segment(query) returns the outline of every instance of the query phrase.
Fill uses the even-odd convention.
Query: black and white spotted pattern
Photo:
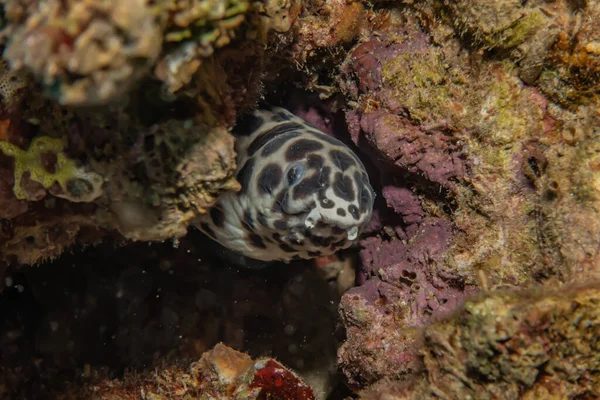
[[[204,233],[227,248],[250,258],[265,261],[287,261],[295,259],[308,259],[331,254],[348,247],[355,241],[372,216],[374,193],[364,166],[357,156],[343,143],[311,126],[284,108],[260,109],[238,121],[233,133],[236,137],[237,166],[237,179],[243,188],[237,193],[226,193],[219,198],[217,204],[195,224]]]

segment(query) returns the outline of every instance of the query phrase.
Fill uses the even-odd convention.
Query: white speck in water
[[[21,293],[25,290],[24,286],[22,285],[17,285],[16,287],[18,292]]]
[[[51,328],[52,332],[56,332],[58,330],[59,326],[58,322],[54,321],[51,321],[50,324],[50,330]]]
[[[8,287],[12,287],[13,283],[13,281],[12,277],[6,277],[5,280],[5,286]]]
[[[166,271],[171,269],[172,268],[172,264],[169,260],[165,259],[161,259],[159,262],[159,267],[162,271]]]
[[[284,327],[284,333],[289,336],[293,335],[295,333],[296,329],[293,325],[289,324]]]

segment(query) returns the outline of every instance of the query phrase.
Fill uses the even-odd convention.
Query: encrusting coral
[[[128,374],[122,380],[110,379],[105,372],[88,370],[87,378],[89,385],[83,388],[72,387],[65,393],[56,393],[57,398],[65,398],[110,399],[130,399],[149,398],[158,400],[196,398],[207,399],[216,398],[226,400],[257,400],[264,399],[283,400],[287,399],[310,400],[316,399],[311,388],[291,370],[272,358],[261,358],[254,360],[246,354],[237,351],[222,344],[218,344],[212,349],[204,353],[201,359],[186,366],[178,365],[163,366],[159,371],[142,374]],[[0,395],[4,391],[0,381]]]
[[[11,85],[5,85],[4,107],[0,111],[6,149],[23,148],[43,136],[64,138],[66,147],[59,163],[75,161],[82,169],[103,177],[102,197],[96,181],[88,197],[95,209],[86,209],[85,217],[101,236],[107,230],[116,230],[130,240],[165,240],[185,235],[190,221],[210,208],[220,193],[240,188],[232,176],[236,166],[233,139],[227,130],[241,111],[254,103],[260,90],[262,70],[254,71],[229,60],[243,58],[247,61],[265,57],[264,41],[272,30],[283,32],[290,27],[299,11],[299,3],[272,4],[265,8],[245,2],[198,1],[184,2],[159,1],[105,2],[72,1],[66,2],[30,2],[16,0],[6,2],[3,8],[7,23],[3,32],[6,58],[12,68],[4,73]],[[31,200],[42,198],[51,179],[47,175],[42,186],[20,169],[15,170],[17,196],[6,195],[7,215],[25,211],[26,203],[18,202],[25,190]],[[251,38],[245,55],[238,52],[213,55],[213,50],[228,45],[248,13],[253,13],[242,33]],[[60,254],[37,250],[26,255],[5,251],[3,256],[23,262]],[[48,190],[68,197],[67,189],[58,184]],[[44,95],[70,107],[59,106],[42,96],[35,84],[42,85]],[[43,214],[54,214],[53,208],[38,206]],[[6,244],[21,236],[18,231],[6,239]],[[68,181],[60,175],[62,186],[83,181]],[[46,168],[58,167],[42,156]],[[4,186],[16,184],[7,177]],[[55,247],[62,251],[71,242]],[[101,106],[105,107],[90,109],[82,106]],[[71,205],[73,215],[80,212]],[[29,224],[25,215],[23,225]]]
[[[348,336],[339,353],[341,368],[352,387],[366,387],[376,382],[404,381],[414,373],[430,369],[421,357],[425,338],[420,330],[444,315],[481,287],[515,286],[528,287],[543,283],[570,282],[598,276],[597,207],[594,167],[598,112],[597,99],[574,103],[575,113],[550,102],[544,95],[544,89],[522,84],[523,68],[536,64],[541,77],[552,65],[553,42],[538,51],[535,63],[508,51],[505,59],[497,59],[502,49],[531,49],[536,36],[532,31],[515,42],[510,38],[518,24],[510,21],[510,13],[502,14],[501,27],[480,23],[477,18],[492,17],[494,4],[482,3],[453,17],[469,22],[468,30],[452,18],[450,28],[435,16],[441,10],[438,3],[420,3],[416,21],[407,13],[389,11],[386,28],[362,40],[348,54],[339,74],[340,89],[352,101],[345,114],[352,140],[374,158],[381,175],[382,195],[386,203],[372,224],[379,237],[366,239],[362,245],[364,284],[345,293],[339,311]],[[549,19],[547,10],[532,4],[525,6],[515,3],[515,18],[522,22],[526,14],[543,16],[537,29],[556,39],[556,20]],[[474,54],[462,45],[454,30],[479,39],[470,43],[496,55],[488,58],[484,52]],[[434,217],[451,224],[444,230],[431,230]],[[461,12],[461,3],[452,3],[452,14]],[[419,255],[410,249],[424,249],[427,255]],[[564,134],[571,140],[565,146]]]
[[[9,25],[10,41],[3,55],[15,69],[27,68],[41,80],[50,94],[66,104],[99,104],[119,95],[142,77],[159,55],[161,48],[161,30],[147,0],[116,1],[75,1],[23,2],[16,0],[5,5],[5,15],[14,25]]]
[[[461,312],[448,321],[434,323],[425,329],[423,347],[425,371],[422,375],[410,377],[411,384],[383,381],[360,394],[362,399],[427,399],[442,398],[453,399],[476,398],[531,399],[548,398],[557,399],[592,398],[600,395],[600,349],[596,338],[600,332],[600,320],[597,310],[600,300],[600,292],[596,285],[570,287],[546,292],[537,290],[523,293],[507,292],[487,293],[467,302]]]
[[[56,182],[60,187],[61,191],[52,191],[53,195],[75,202],[91,202],[98,198],[102,193],[103,178],[94,172],[86,172],[76,166],[74,161],[69,159],[64,153],[65,143],[63,138],[36,137],[31,143],[29,148],[25,151],[8,142],[0,142],[0,151],[14,159],[14,193],[18,200],[39,200],[35,198],[31,198],[21,185],[23,175],[28,174],[30,180],[40,183],[46,189],[51,189]],[[51,165],[44,165],[44,156],[53,155],[57,160]]]
[[[173,93],[189,83],[205,58],[211,56],[216,48],[226,46],[235,36],[236,30],[245,20],[245,14],[250,7],[250,2],[246,0],[198,0],[178,1],[167,0],[157,2],[156,10],[160,12],[163,19],[165,50],[155,68],[155,76],[165,83],[167,91]]]
[[[7,62],[1,59],[0,64],[0,95],[5,106],[12,106],[19,96],[19,92],[26,88],[28,81],[24,75],[11,70]]]
[[[110,193],[111,198],[109,206],[111,214],[101,216],[108,219],[107,224],[116,223],[116,227],[124,236],[137,240],[147,240],[183,236],[187,231],[189,223],[197,214],[206,212],[222,191],[239,190],[239,184],[232,177],[235,160],[235,153],[233,149],[233,139],[225,129],[196,125],[191,121],[168,120],[161,124],[152,126],[149,130],[140,132],[132,147],[121,149],[122,158],[119,163],[111,166],[111,175],[115,177],[107,189]]]
[[[489,2],[477,0],[444,1],[444,3],[451,12],[449,19],[457,30],[463,35],[472,37],[474,44],[482,46],[487,49],[502,48],[508,49],[515,47],[530,38],[548,22],[549,18],[540,7],[528,6],[517,0],[507,0],[500,2]]]
[[[8,43],[3,57],[9,61],[13,69],[29,71],[43,84],[47,93],[63,104],[79,106],[100,105],[120,100],[152,71],[165,85],[165,93],[172,93],[189,84],[203,61],[213,55],[214,50],[228,45],[239,34],[254,38],[262,43],[271,31],[284,32],[289,29],[300,9],[298,1],[251,4],[248,0],[198,0],[176,1],[170,0],[84,1],[79,0],[40,2],[30,2],[22,0],[9,0],[4,8],[8,24],[3,31]],[[250,28],[240,31],[242,23],[246,21],[248,12]]]

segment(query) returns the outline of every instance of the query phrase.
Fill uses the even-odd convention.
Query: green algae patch
[[[519,79],[512,75],[507,65],[503,65],[500,71],[494,73],[495,77],[491,81],[485,93],[479,112],[482,121],[480,125],[486,137],[496,144],[501,145],[510,144],[529,135],[532,127],[532,118],[529,114],[533,112],[541,117],[541,113],[534,108],[523,103],[528,99],[524,99],[523,86]]]
[[[548,20],[539,10],[535,10],[525,16],[517,21],[503,32],[498,43],[501,47],[510,48],[517,46],[534,35],[534,34],[546,24]]]
[[[29,200],[27,190],[23,188],[22,180],[25,173],[29,173],[30,179],[41,184],[47,191],[57,182],[61,189],[62,193],[52,193],[56,196],[75,202],[90,202],[98,198],[103,193],[101,188],[103,181],[101,176],[93,172],[87,172],[76,165],[75,161],[68,158],[64,153],[66,145],[66,140],[61,138],[37,137],[32,142],[28,149],[24,150],[6,141],[0,142],[0,150],[6,155],[14,158],[14,184],[13,191],[16,197],[21,200]],[[51,172],[44,164],[44,155],[54,154],[56,159]]]
[[[491,2],[476,0],[462,0],[457,2],[448,3],[450,13],[444,18],[448,18],[448,22],[456,28],[461,35],[471,39],[473,43],[485,49],[493,49],[497,48],[508,49],[518,46],[533,36],[545,26],[549,20],[538,8],[530,7],[524,7],[519,0],[506,0]]]
[[[463,109],[456,100],[464,96],[463,86],[466,82],[459,74],[446,68],[443,55],[438,49],[432,47],[427,52],[404,54],[398,55],[384,64],[382,70],[384,83],[394,89],[395,93],[394,97],[403,100],[404,104],[408,109],[412,118],[419,121],[423,121],[430,117],[434,119],[438,116],[443,118],[452,117],[454,113],[459,113]]]

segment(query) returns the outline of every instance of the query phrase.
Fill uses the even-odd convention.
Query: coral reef
[[[142,77],[146,70],[157,58],[161,49],[161,31],[147,0],[95,2],[91,1],[67,1],[33,2],[14,0],[5,5],[5,13],[9,22],[10,41],[4,55],[14,69],[27,68],[41,80],[51,94],[66,104],[93,104],[102,103],[120,94]]]
[[[13,69],[30,71],[43,85],[47,93],[66,105],[101,105],[120,100],[140,82],[152,74],[164,83],[165,94],[171,94],[190,84],[205,59],[213,55],[214,50],[228,45],[240,33],[263,43],[271,31],[282,32],[288,31],[301,9],[298,1],[257,3],[253,4],[246,0],[192,0],[184,1],[162,0],[157,1],[137,0],[97,2],[76,0],[47,2],[11,0],[4,7],[7,23],[4,32],[7,44],[4,56]],[[248,12],[249,26],[239,32]]]
[[[461,312],[450,320],[433,324],[425,329],[423,350],[426,373],[422,376],[411,377],[412,383],[400,385],[389,382],[382,382],[361,394],[362,399],[429,399],[437,398],[460,399],[468,397],[487,399],[495,398],[516,399],[558,398],[568,399],[595,397],[599,395],[600,364],[598,343],[596,339],[600,325],[597,309],[600,295],[597,285],[564,288],[558,291],[536,291],[523,293],[505,292],[489,293],[467,302]]]
[[[399,379],[423,368],[420,353],[422,340],[420,328],[454,310],[472,290],[465,286],[465,282],[458,276],[442,269],[441,258],[447,250],[451,231],[450,225],[442,220],[425,220],[411,239],[411,243],[407,246],[400,240],[383,241],[379,238],[369,238],[362,243],[361,258],[366,281],[363,285],[349,290],[343,295],[340,307],[340,317],[345,329],[347,338],[338,353],[340,367],[352,387],[358,387],[375,382],[385,377]]]
[[[168,120],[162,124],[151,126],[149,130],[139,134],[133,146],[120,152],[123,156],[124,165],[115,164],[111,166],[113,182],[107,189],[110,194],[110,214],[102,216],[107,220],[106,225],[116,222],[118,231],[126,237],[137,240],[155,240],[184,236],[190,221],[199,213],[205,212],[212,204],[220,192],[226,190],[239,190],[239,184],[232,177],[235,160],[235,153],[233,149],[233,139],[225,129],[194,125],[192,121]]]
[[[600,278],[600,89],[599,1],[429,0],[416,2],[191,0],[64,1],[8,0],[1,5],[3,61],[0,68],[0,273],[8,273],[5,292],[21,298],[8,268],[55,258],[76,244],[87,245],[106,241],[119,246],[128,240],[180,242],[192,220],[208,210],[222,192],[236,191],[234,139],[230,132],[239,117],[262,101],[286,105],[309,122],[352,146],[363,160],[377,194],[374,216],[355,253],[315,260],[313,271],[300,264],[254,273],[212,268],[195,260],[209,258],[210,246],[194,235],[182,239],[180,252],[137,252],[130,264],[79,266],[65,273],[57,262],[27,271],[23,291],[45,307],[45,319],[23,335],[19,316],[5,321],[0,335],[3,354],[30,361],[39,356],[53,367],[74,371],[86,360],[115,369],[153,364],[152,354],[189,354],[186,364],[163,364],[151,378],[153,390],[165,390],[191,371],[187,366],[220,341],[253,357],[270,356],[295,369],[317,397],[330,392],[335,361],[334,316],[337,304],[338,367],[347,385],[364,398],[534,398],[538,397],[579,398],[598,396],[597,284],[579,285]],[[86,320],[103,311],[101,304],[122,311],[94,337],[112,350],[102,356],[85,356]],[[110,380],[109,373],[80,386],[69,376],[73,390],[140,388],[140,381]],[[193,367],[202,370],[189,387],[202,388],[204,378],[225,379],[210,360],[229,352],[220,346]],[[55,299],[69,283],[53,281],[60,276],[90,283],[62,304]],[[256,363],[236,353],[240,368],[236,388],[245,387]],[[184,257],[189,250],[188,268],[172,267],[170,257]],[[151,272],[141,265],[156,263],[160,257],[163,272]],[[34,330],[39,341],[34,347],[22,341]],[[22,385],[7,379],[15,393],[27,394]],[[22,366],[17,361],[5,369],[10,376]],[[75,311],[64,304],[86,304]],[[204,386],[218,393],[224,385]],[[119,363],[106,355],[119,354]]]
[[[516,0],[509,0],[501,2],[488,2],[476,0],[472,1],[446,2],[451,13],[449,18],[452,22],[454,27],[464,36],[469,36],[474,44],[489,49],[501,48],[506,49],[515,47],[532,37],[547,24],[549,19],[541,9],[534,5],[527,6]]]
[[[99,379],[98,383],[71,394],[78,397],[95,398],[127,398],[150,397],[158,400],[175,398],[202,397],[225,399],[287,399],[310,400],[316,399],[311,389],[292,371],[273,359],[263,358],[254,361],[247,355],[236,351],[219,343],[211,350],[204,353],[199,361],[191,364],[187,369],[176,367],[161,368],[161,374],[153,373],[146,377],[137,376],[125,377],[123,382],[109,382]]]
[[[598,16],[600,12],[600,4],[594,1],[581,4],[563,1],[546,5],[557,26],[554,34],[550,36],[554,41],[550,42],[552,46],[550,54],[546,53],[539,54],[540,61],[546,61],[539,77],[539,87],[551,98],[566,107],[571,108],[579,104],[587,104],[596,101],[600,88],[598,84],[598,77],[600,73],[600,54],[598,50],[598,43],[600,39],[598,32]]]
[[[5,391],[15,397],[30,385],[20,378],[8,379],[21,369],[28,369],[33,361],[29,356],[35,352],[41,361],[38,373],[46,376],[30,389],[63,392],[62,382],[74,379],[82,368],[90,368],[100,374],[98,380],[83,382],[85,388],[73,380],[73,390],[88,390],[106,379],[105,385],[112,386],[116,384],[105,375],[106,368],[116,372],[131,368],[154,377],[154,369],[184,371],[188,364],[199,359],[202,354],[220,342],[256,357],[272,357],[292,368],[312,389],[316,398],[323,398],[337,386],[336,364],[336,341],[331,333],[334,329],[337,303],[346,285],[339,275],[353,263],[351,259],[330,259],[315,269],[300,265],[251,273],[221,266],[222,262],[207,255],[205,249],[211,242],[194,233],[182,239],[176,249],[172,243],[156,244],[136,243],[117,249],[107,244],[61,258],[50,265],[23,268],[9,272],[4,281],[6,288],[0,296],[0,308],[4,317],[0,320],[0,346],[3,352],[3,372],[0,376]],[[62,376],[57,371],[73,371]],[[129,385],[123,384],[120,390],[126,390]]]
[[[15,106],[15,101],[16,103],[19,99],[18,93],[27,87],[28,81],[24,75],[20,73],[11,70],[7,62],[1,59],[0,64],[0,95],[4,104],[4,107],[8,107]],[[7,127],[5,121],[2,125],[3,137],[5,136]]]
[[[460,305],[465,298],[479,290],[505,286],[526,287],[598,277],[596,189],[593,164],[598,110],[597,99],[580,89],[576,102],[564,108],[544,97],[547,89],[540,80],[540,88],[525,85],[522,80],[533,83],[533,60],[515,56],[520,51],[531,51],[540,76],[556,66],[554,55],[560,17],[535,4],[507,3],[500,14],[494,12],[495,4],[480,2],[454,2],[446,8],[424,2],[415,14],[388,11],[385,29],[376,31],[352,48],[340,68],[339,87],[350,101],[346,116],[351,139],[376,163],[381,183],[381,208],[372,225],[376,236],[363,241],[361,285],[345,293],[339,310],[347,338],[339,352],[340,367],[352,387],[361,388],[380,382],[401,382],[432,367],[421,357],[427,338],[422,331]],[[543,49],[531,47],[540,31],[549,37]],[[474,53],[461,42],[465,40],[484,51]],[[580,138],[566,146],[564,134]],[[474,329],[468,338],[476,341],[479,334]],[[490,393],[482,389],[475,397]]]
[[[304,383],[301,378],[274,359],[264,358],[254,360],[248,355],[234,350],[222,344],[217,344],[214,348],[204,353],[200,359],[186,367],[179,365],[163,365],[159,372],[150,372],[143,374],[128,374],[122,380],[110,379],[104,371],[97,371],[90,369],[86,372],[87,385],[83,387],[71,386],[67,392],[53,394],[59,397],[98,399],[129,399],[150,398],[159,400],[166,399],[202,398],[237,399],[287,399],[310,400],[316,399],[311,388]],[[0,394],[8,395],[3,386],[0,382]]]
[[[91,244],[115,232],[130,240],[166,240],[186,235],[190,221],[210,208],[220,193],[240,188],[233,176],[235,165],[233,138],[228,131],[238,116],[255,103],[262,86],[269,51],[263,44],[268,40],[281,40],[292,25],[300,13],[300,2],[250,4],[245,1],[156,1],[107,2],[71,1],[35,2],[12,0],[2,6],[6,19],[2,39],[6,63],[2,64],[2,105],[0,109],[0,137],[3,153],[13,152],[20,157],[2,161],[2,199],[8,219],[20,216],[20,221],[12,221],[0,242],[3,260],[10,263],[33,263],[58,256],[78,239],[76,234],[65,235],[52,246],[42,247],[47,240],[31,243],[18,241],[31,236],[29,226],[37,226],[41,232],[53,230],[56,197],[67,199],[68,203],[58,203],[69,221],[85,221],[85,227],[97,233]],[[248,45],[243,52],[227,49],[238,32]],[[38,154],[30,144],[53,141],[51,154]],[[90,207],[83,209],[72,202],[90,202]],[[80,231],[75,224],[68,228],[67,232]],[[258,60],[257,69],[244,68]],[[43,198],[51,203],[31,204]],[[21,155],[27,155],[28,161],[23,163]]]
[[[168,0],[159,5],[165,14],[165,28],[164,39],[166,46],[166,52],[157,63],[155,69],[155,76],[165,83],[167,91],[173,93],[189,83],[202,63],[202,59],[212,55],[215,49],[227,45],[234,38],[236,30],[245,19],[244,13],[251,7],[247,0],[239,0],[226,1],[218,0],[172,1]],[[279,11],[285,13],[283,6]]]

